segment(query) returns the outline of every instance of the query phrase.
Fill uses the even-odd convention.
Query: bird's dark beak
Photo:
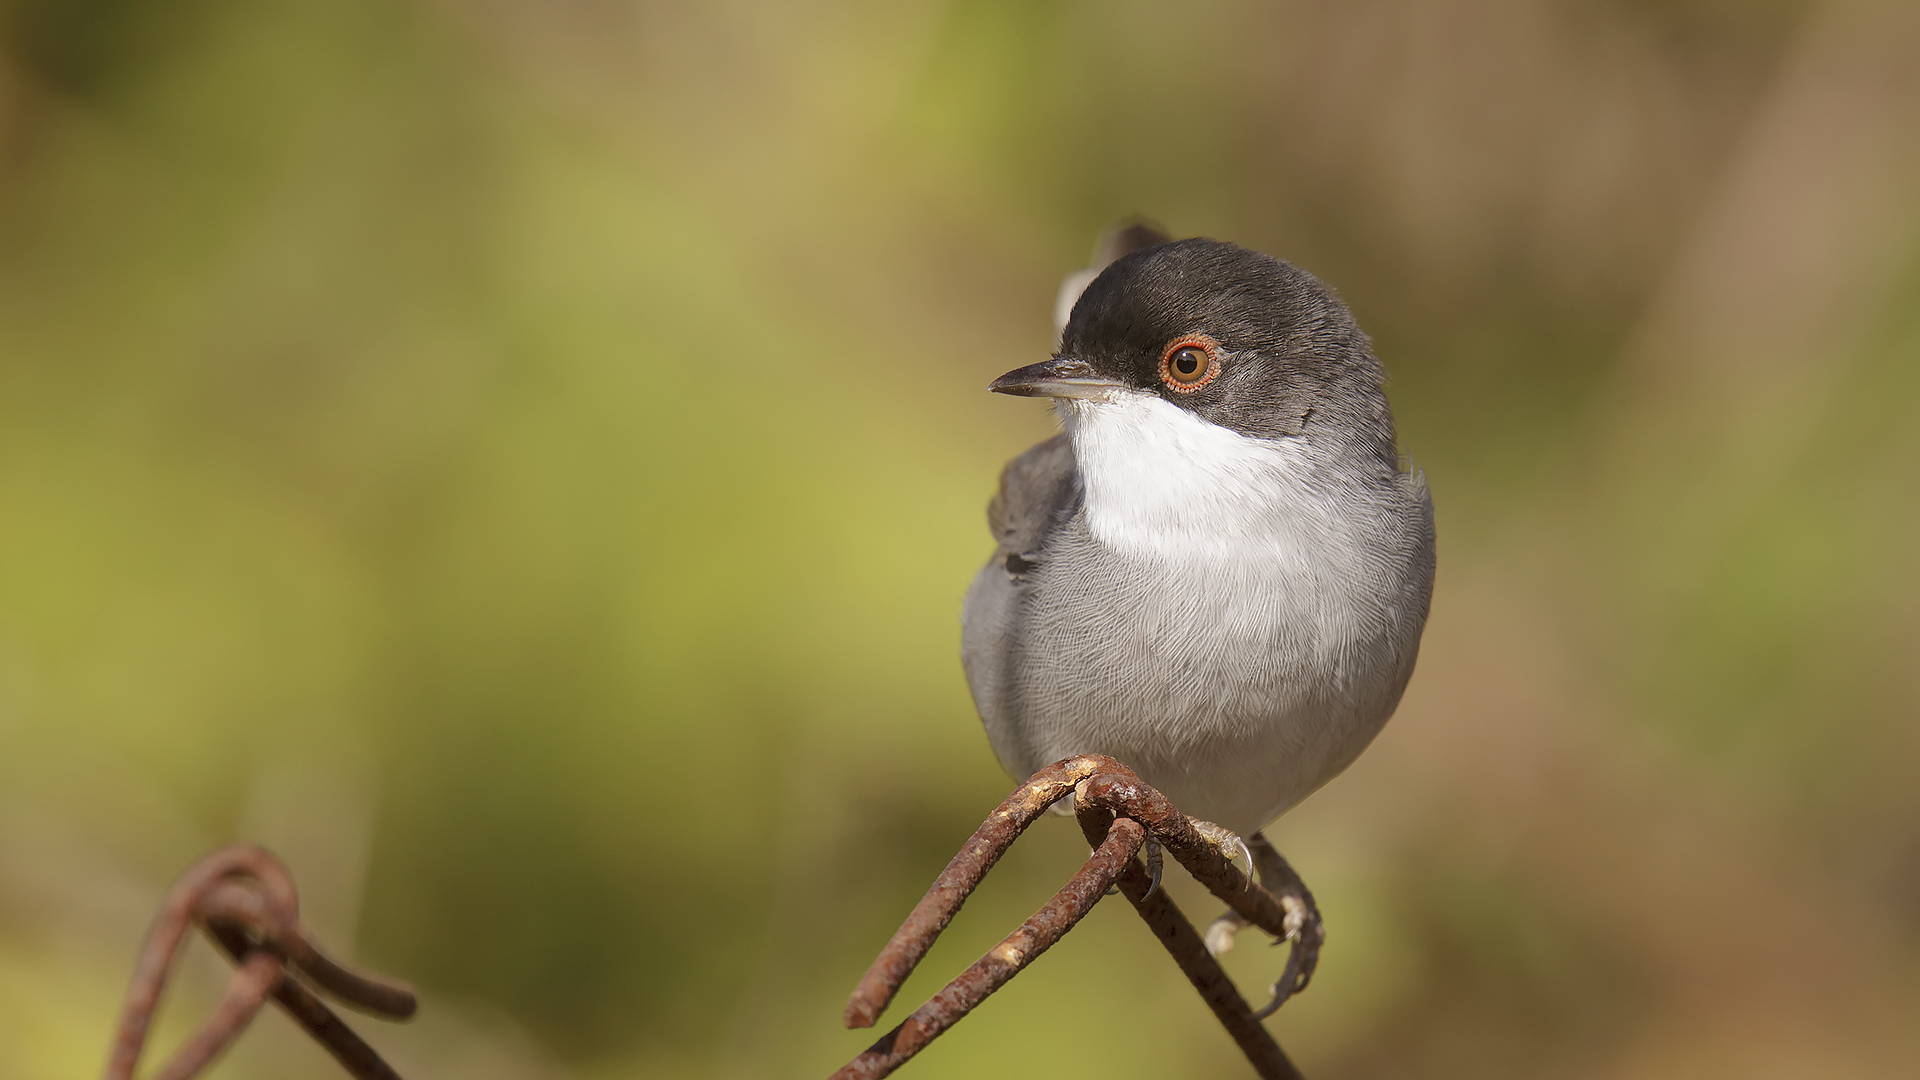
[[[1018,396],[1040,396],[1058,398],[1104,398],[1116,391],[1128,389],[1127,384],[1098,374],[1085,362],[1065,357],[1055,358],[1011,371],[994,380],[989,387],[990,391]]]

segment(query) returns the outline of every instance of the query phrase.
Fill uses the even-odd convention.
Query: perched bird
[[[1064,431],[1009,462],[987,513],[997,548],[968,591],[963,610],[963,665],[996,756],[1017,779],[1069,755],[1103,753],[1130,765],[1230,852],[1248,836],[1264,883],[1294,903],[1306,934],[1321,933],[1309,893],[1258,831],[1350,765],[1393,713],[1414,668],[1436,564],[1432,508],[1424,476],[1402,465],[1381,366],[1347,308],[1315,277],[1282,260],[1212,239],[1175,240],[1139,222],[1110,232],[1092,270],[1069,277],[1062,290],[1063,328],[1056,356],[994,379],[994,392],[1051,398]],[[1208,932],[1209,945],[1223,950],[1240,924],[1227,915]]]

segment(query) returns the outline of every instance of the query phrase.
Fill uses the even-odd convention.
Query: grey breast
[[[1372,521],[1357,555],[1315,569],[1321,589],[1314,597],[1262,578],[1258,567],[1207,570],[1211,578],[1175,582],[1104,550],[1086,534],[1072,445],[1064,435],[1040,443],[1009,463],[988,514],[997,550],[972,583],[963,611],[963,659],[969,685],[997,757],[1016,778],[1071,753],[1102,752],[1124,759],[1193,814],[1248,832],[1259,827],[1349,765],[1391,714],[1411,672],[1432,583],[1433,539],[1431,505],[1419,475],[1376,476],[1365,508],[1343,505],[1343,516]],[[1346,659],[1332,664],[1312,646],[1328,605],[1364,613],[1371,622]],[[1238,638],[1214,632],[1228,622],[1261,626]],[[1182,687],[1175,675],[1182,670],[1203,685]]]

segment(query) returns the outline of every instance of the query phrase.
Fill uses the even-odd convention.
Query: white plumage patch
[[[1087,524],[1096,540],[1127,554],[1190,559],[1197,555],[1253,554],[1297,565],[1302,558],[1301,533],[1319,533],[1325,525],[1324,496],[1316,498],[1305,482],[1309,470],[1304,448],[1294,440],[1276,441],[1249,437],[1214,424],[1149,392],[1119,391],[1098,399],[1059,400],[1060,415],[1073,445],[1083,481]]]

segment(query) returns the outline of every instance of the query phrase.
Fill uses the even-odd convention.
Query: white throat
[[[1056,402],[1065,430],[1072,442],[1083,483],[1087,524],[1095,539],[1126,553],[1188,559],[1197,554],[1243,555],[1256,548],[1272,553],[1297,554],[1297,536],[1324,524],[1324,515],[1305,479],[1310,468],[1299,440],[1266,440],[1240,435],[1149,393],[1122,391],[1096,399],[1063,399]]]

